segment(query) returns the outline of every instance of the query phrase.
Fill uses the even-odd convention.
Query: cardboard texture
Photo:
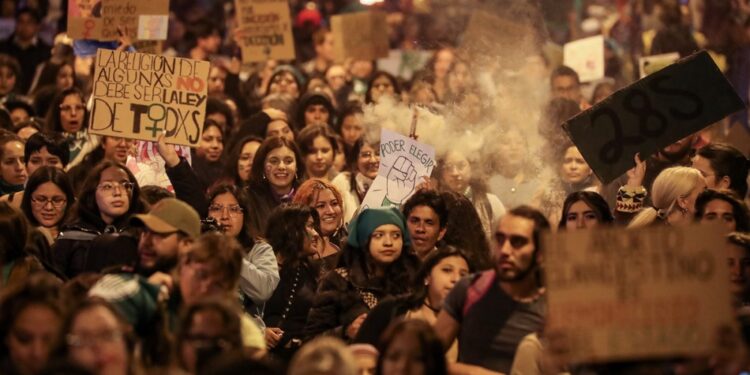
[[[604,45],[604,37],[600,35],[570,42],[564,45],[563,51],[564,59],[564,64],[577,72],[581,82],[589,82],[598,80],[604,78],[605,72]]]
[[[706,355],[714,352],[720,329],[727,327],[734,330],[734,314],[731,301],[726,250],[720,245],[726,242],[718,226],[695,225],[683,227],[658,226],[634,230],[616,228],[587,231],[561,231],[543,236],[548,304],[548,325],[545,331],[568,349],[571,363],[596,362],[690,355]]]
[[[707,53],[703,51],[681,60],[616,92],[606,99],[564,123],[564,128],[589,165],[603,183],[609,183],[634,166],[634,156],[637,152],[645,159],[664,147],[700,130],[746,106]]]
[[[347,59],[368,60],[374,60],[389,56],[389,45],[386,18],[385,14],[380,12],[357,12],[331,16],[331,27],[334,37],[334,54],[336,60],[342,62]]]
[[[117,28],[119,25],[131,39],[150,40],[165,40],[167,31],[169,8],[169,0],[70,0],[68,6],[68,25],[67,34],[74,39],[90,39],[104,41],[117,40],[119,36]]]
[[[646,56],[639,58],[639,76],[642,78],[646,76],[664,68],[665,67],[670,65],[679,59],[679,53],[669,53],[667,54],[663,54],[650,56]]]
[[[97,53],[93,86],[93,106],[90,117],[89,132],[95,134],[153,141],[157,139],[161,131],[166,131],[166,142],[195,147],[199,144],[205,116],[207,93],[207,82],[210,64],[209,62],[139,53],[129,53],[103,49],[99,49]]]
[[[265,61],[270,59],[281,60],[290,60],[295,59],[294,39],[292,33],[292,26],[288,2],[283,0],[234,0],[237,11],[237,20],[239,27],[237,39],[242,52],[242,62],[252,62]]]

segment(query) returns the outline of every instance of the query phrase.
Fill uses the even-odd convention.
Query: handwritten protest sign
[[[577,72],[581,82],[588,82],[597,80],[603,78],[605,73],[604,46],[604,37],[600,35],[570,42],[565,44],[563,50],[563,54],[564,64]]]
[[[416,141],[393,131],[383,129],[381,133],[380,154],[381,159],[378,174],[362,202],[361,209],[372,207],[391,206],[401,206],[415,191],[417,186],[424,181],[424,177],[429,177],[435,165],[435,151],[433,147]]]
[[[195,147],[199,142],[205,115],[207,92],[206,86],[210,63],[203,61],[138,53],[131,53],[99,49],[96,56],[93,89],[93,106],[90,118],[89,131],[95,134],[155,141],[161,131],[166,131],[166,142]]]
[[[706,355],[714,348],[720,328],[734,326],[726,255],[716,246],[725,242],[718,227],[697,225],[684,227],[663,226],[634,230],[610,229],[549,233],[543,238],[548,304],[548,333],[561,338],[569,350],[570,360],[575,363],[686,355]]]
[[[270,59],[283,60],[290,60],[295,58],[294,42],[288,2],[284,0],[235,0],[237,12],[237,20],[239,27],[238,42],[242,52],[242,62],[266,61]]]
[[[670,65],[679,60],[679,53],[667,53],[669,54],[664,54],[648,56],[641,57],[639,60],[639,73],[641,78],[653,73],[664,68],[665,67]]]
[[[387,57],[389,53],[389,41],[388,41],[386,17],[383,12],[364,12],[350,13],[335,15],[331,17],[331,29],[334,36],[334,53],[336,61],[343,61],[349,58],[361,60],[375,60],[383,57]]]
[[[169,7],[169,0],[70,0],[68,4],[68,25],[67,34],[74,39],[89,39],[106,41],[111,40],[117,40],[119,36],[118,25],[131,39],[150,40],[165,40],[167,35]]]
[[[732,113],[745,108],[745,104],[719,70],[709,55],[704,51],[693,55],[648,76],[615,93],[600,103],[567,121],[563,126],[587,162],[602,182],[608,183],[634,166],[634,154],[639,153],[644,159],[664,147],[700,130]]]

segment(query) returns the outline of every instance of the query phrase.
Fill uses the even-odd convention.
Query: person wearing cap
[[[186,251],[201,234],[201,225],[198,213],[189,204],[174,198],[165,198],[154,205],[149,213],[136,215],[131,219],[131,224],[142,228],[138,244],[138,260],[135,272],[145,277],[150,277],[157,273],[168,274],[176,267],[179,253]]]
[[[321,280],[313,306],[309,314],[305,332],[308,339],[321,334],[329,334],[351,341],[369,312],[384,297],[407,293],[419,261],[409,249],[410,239],[403,215],[395,208],[366,208],[349,224],[349,235],[337,268],[330,272]]]

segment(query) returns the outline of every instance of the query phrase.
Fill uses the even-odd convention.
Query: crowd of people
[[[559,125],[637,79],[634,65],[640,56],[678,51],[683,57],[702,48],[710,49],[745,102],[750,80],[750,4],[745,0],[657,0],[519,1],[538,11],[544,42],[526,56],[525,65],[494,70],[479,65],[461,49],[456,27],[466,27],[468,11],[449,2],[433,1],[431,15],[422,2],[382,2],[371,6],[387,13],[391,48],[430,51],[432,57],[407,78],[378,69],[377,61],[335,61],[330,16],[368,8],[353,2],[291,2],[297,60],[240,64],[232,2],[171,0],[169,39],[162,44],[164,54],[210,61],[206,115],[199,144],[189,151],[166,143],[163,133],[155,143],[90,133],[92,57],[81,54],[81,41],[65,37],[65,17],[58,1],[10,1],[15,29],[0,48],[0,374],[41,374],[544,374],[739,373],[750,368],[750,216],[748,209],[748,145],[720,139],[710,129],[748,126],[746,110],[648,155],[633,155],[635,167],[612,182],[603,184]],[[719,222],[727,242],[714,245],[728,259],[731,293],[742,336],[727,350],[699,358],[653,358],[605,363],[567,364],[550,345],[545,330],[547,308],[541,233],[711,224]],[[401,207],[360,207],[380,169],[380,126],[366,117],[377,106],[415,108],[450,119],[452,135],[476,139],[474,148],[436,147],[436,168]],[[547,47],[597,33],[606,35],[606,78],[587,90],[576,71],[562,64]],[[545,98],[537,113],[525,113],[527,124],[514,124],[499,110],[525,98]],[[137,169],[143,149],[155,149],[159,183],[144,180]],[[133,51],[139,47],[125,36],[99,47]],[[508,75],[528,84],[522,93],[505,95]],[[435,137],[427,124],[420,124],[415,136],[426,143]]]

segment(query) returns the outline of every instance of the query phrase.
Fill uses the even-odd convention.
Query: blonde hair
[[[344,342],[334,337],[319,337],[304,345],[294,356],[290,364],[288,374],[293,375],[353,375],[357,374],[357,366],[353,355]]]
[[[680,166],[665,169],[658,175],[654,181],[651,194],[652,200],[652,207],[645,208],[639,212],[637,216],[629,223],[628,228],[637,228],[647,226],[654,222],[657,218],[666,219],[674,210],[678,208],[678,199],[687,197],[698,186],[700,182],[704,182],[704,178],[698,170],[693,168]]]

